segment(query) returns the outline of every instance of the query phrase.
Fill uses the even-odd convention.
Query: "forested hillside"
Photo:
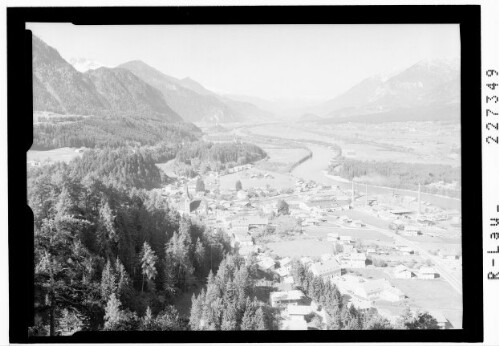
[[[127,70],[114,68],[101,68],[83,73],[78,72],[73,66],[63,59],[57,51],[33,35],[33,77],[34,111],[47,111],[60,114],[81,115],[98,115],[102,116],[115,115],[123,115],[152,118],[173,122],[183,121],[166,103],[158,90],[147,84]]]
[[[193,282],[204,281],[210,269],[216,270],[225,253],[230,249],[225,233],[211,234],[202,225],[194,224],[170,208],[161,196],[156,193],[119,185],[119,173],[110,171],[107,179],[100,180],[95,174],[84,174],[84,170],[92,170],[84,163],[91,163],[91,155],[82,160],[69,164],[56,164],[30,170],[28,181],[28,202],[34,213],[35,262],[35,325],[30,328],[31,335],[52,335],[69,334],[78,330],[175,330],[188,328],[187,321],[179,319],[176,311],[171,305],[179,294],[189,288]],[[100,159],[120,159],[114,154],[108,153]]]
[[[91,174],[99,178],[110,185],[117,186],[123,186],[129,188],[141,188],[145,189],[160,188],[162,180],[159,169],[156,167],[154,159],[149,151],[142,149],[135,149],[121,148],[114,150],[111,149],[86,151],[81,158],[76,158],[71,165],[71,172],[76,177],[81,179]]]
[[[200,294],[192,297],[192,304],[189,325],[191,330],[278,330],[277,310],[265,303],[260,302],[255,298],[254,285],[257,270],[256,263],[238,256],[228,255],[220,264],[216,277],[211,271],[208,277],[206,289],[202,290]]]
[[[190,142],[200,137],[201,131],[194,125],[190,123],[166,123],[158,120],[121,117],[104,118],[92,117],[80,121],[59,123],[43,123],[35,125],[33,129],[33,144],[31,150],[46,150],[64,147],[86,147],[91,148],[111,146],[116,147],[131,144],[152,145],[161,142],[175,143]]]
[[[183,122],[182,118],[169,107],[160,91],[140,79],[128,70],[117,68],[101,68],[83,73],[79,72],[60,56],[58,52],[33,35],[33,110],[43,114],[40,122],[34,122],[32,150],[45,150],[63,147],[89,147],[118,146],[131,143],[146,144],[155,144],[161,141],[175,142],[190,141],[198,136],[200,130],[192,124]]]

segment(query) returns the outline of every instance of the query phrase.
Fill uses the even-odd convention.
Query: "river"
[[[291,173],[293,176],[307,180],[313,180],[319,183],[337,185],[344,189],[351,190],[351,182],[345,182],[327,177],[324,173],[328,168],[330,160],[336,156],[337,152],[328,148],[328,147],[319,145],[304,143],[313,153],[311,158],[295,168]],[[461,211],[461,200],[443,196],[421,193],[421,200],[447,210],[452,209]],[[418,192],[414,191],[379,186],[367,185],[367,194],[391,194],[393,193],[417,198]],[[366,190],[366,184],[354,184],[354,190],[360,189],[363,195]]]
[[[338,155],[338,152],[325,145],[316,144],[317,140],[327,142],[333,144],[332,138],[328,138],[318,135],[312,135],[306,131],[299,131],[298,129],[286,127],[285,130],[279,131],[275,125],[264,126],[248,128],[249,132],[258,133],[277,138],[291,139],[304,145],[312,151],[312,157],[299,165],[292,170],[291,175],[306,180],[313,180],[319,183],[331,185],[339,185],[342,189],[351,190],[351,182],[345,182],[327,177],[324,173],[328,168],[330,160]],[[443,196],[421,193],[421,200],[447,210],[456,210],[461,211],[461,200],[454,198]],[[418,194],[417,191],[413,191],[379,186],[368,185],[367,190],[367,194],[391,194],[393,193],[417,198]],[[366,184],[354,184],[354,189],[360,189],[362,195],[366,190]]]

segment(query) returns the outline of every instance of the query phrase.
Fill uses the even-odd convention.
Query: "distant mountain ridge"
[[[261,120],[272,116],[271,113],[262,110],[258,107],[250,103],[236,101],[229,98],[221,96],[207,89],[198,82],[190,78],[179,79],[169,76],[140,60],[135,60],[119,65],[118,67],[129,70],[143,80],[161,91],[167,103],[179,114],[186,120],[194,122],[217,123],[250,121]]]
[[[138,78],[132,73],[124,69],[108,68],[103,67],[83,73],[77,71],[74,67],[61,57],[59,53],[33,34],[32,42],[33,80],[33,103],[34,111],[47,111],[62,114],[87,115],[98,115],[102,116],[115,115],[122,115],[151,118],[173,122],[183,121],[181,117],[168,106],[159,91]]]
[[[460,72],[459,59],[441,60],[423,60],[387,78],[376,76],[365,79],[342,94],[335,98],[322,104],[314,109],[321,115],[331,118],[342,118],[357,117],[368,114],[372,115],[384,113],[383,118],[388,113],[392,114],[398,109],[424,109],[425,114],[434,114],[436,120],[440,119],[438,113],[430,110],[431,106],[440,109],[454,110],[459,109],[455,105],[460,103]],[[414,112],[401,112],[405,114],[411,114],[411,120],[418,115]],[[458,110],[453,118],[459,118]],[[449,118],[451,114],[447,112],[445,118]]]
[[[99,62],[92,60],[91,60],[84,58],[76,58],[74,57],[67,60],[77,71],[81,72],[85,72],[89,70],[94,70],[101,67],[109,67]]]
[[[194,122],[228,122],[240,120],[235,112],[213,95],[208,92],[201,94],[197,91],[203,87],[191,80],[180,80],[167,75],[145,63],[139,60],[135,60],[119,65],[118,67],[129,71],[138,77],[159,90],[168,104],[179,114],[186,120]],[[189,87],[195,85],[195,91]]]

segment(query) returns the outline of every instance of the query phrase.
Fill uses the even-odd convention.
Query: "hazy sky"
[[[343,92],[363,79],[376,74],[384,74],[407,67],[423,59],[460,57],[459,26],[438,24],[402,25],[216,25],[81,26],[55,23],[32,23],[27,26],[45,42],[57,49],[64,58],[81,57],[97,61],[109,66],[114,66],[127,61],[139,59],[167,74],[178,78],[191,77],[210,89],[218,92],[257,96],[270,99],[288,98],[313,99],[329,99]]]

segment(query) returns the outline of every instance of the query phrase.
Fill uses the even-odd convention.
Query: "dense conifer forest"
[[[194,124],[180,122],[174,124],[152,119],[115,116],[107,118],[91,117],[79,121],[57,122],[43,122],[33,127],[33,141],[32,150],[46,150],[64,147],[85,147],[89,148],[104,147],[117,147],[129,144],[153,145],[159,142],[178,143],[194,141],[200,137],[201,132]]]
[[[224,233],[212,234],[201,225],[179,216],[158,193],[137,188],[128,188],[116,172],[108,172],[106,179],[101,179],[95,174],[85,174],[84,163],[94,156],[89,156],[84,159],[67,164],[48,165],[30,170],[28,181],[28,201],[34,216],[35,266],[35,325],[29,330],[32,335],[52,335],[69,334],[77,330],[167,330],[188,328],[187,321],[178,318],[177,313],[172,305],[178,295],[190,288],[195,283],[202,284],[211,269],[215,270],[230,249],[227,237]],[[144,181],[148,179],[147,170],[138,169],[137,177]],[[104,151],[102,158],[117,154]]]

